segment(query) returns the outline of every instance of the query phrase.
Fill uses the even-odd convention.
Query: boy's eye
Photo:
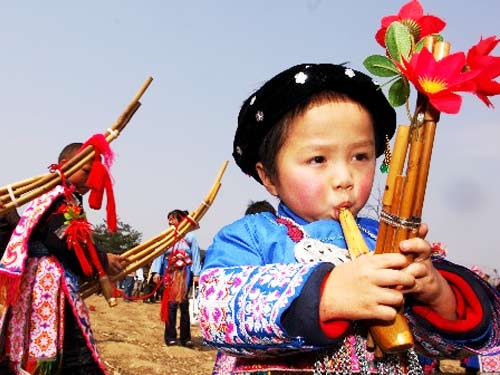
[[[311,163],[317,163],[317,164],[325,162],[325,160],[326,160],[324,156],[316,156],[311,159]]]
[[[359,153],[354,155],[353,159],[358,161],[367,160],[368,158],[368,154],[366,153]]]

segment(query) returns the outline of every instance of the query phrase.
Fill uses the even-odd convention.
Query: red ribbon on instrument
[[[90,174],[86,183],[91,189],[88,202],[90,207],[94,209],[101,209],[104,193],[106,190],[107,200],[106,210],[107,212],[107,224],[110,231],[115,232],[117,228],[116,209],[111,177],[109,172],[114,156],[108,142],[102,134],[95,134],[88,140],[84,144],[81,148],[82,149],[89,145],[94,147],[95,156],[92,165]],[[101,155],[104,160],[104,165],[101,161]]]

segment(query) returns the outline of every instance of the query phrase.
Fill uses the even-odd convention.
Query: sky
[[[111,145],[117,156],[112,170],[118,217],[143,234],[144,241],[166,229],[168,212],[173,209],[195,210],[204,198],[224,160],[230,160],[220,192],[195,233],[202,248],[208,247],[214,234],[223,226],[241,217],[249,202],[264,199],[277,203],[262,187],[240,171],[231,157],[237,115],[243,100],[275,74],[295,64],[325,62],[339,63],[348,62],[350,67],[366,72],[361,62],[369,55],[384,53],[373,38],[383,16],[397,13],[404,1],[334,0],[174,1],[155,0],[143,1],[116,0],[75,2],[50,1],[0,2],[0,39],[2,51],[0,59],[0,157],[2,161],[1,186],[47,172],[47,166],[56,161],[60,149],[67,143],[86,140],[95,133],[102,133],[115,122],[147,77],[152,76],[153,82],[141,100],[141,107],[121,134]],[[490,273],[500,266],[497,226],[499,213],[500,111],[487,107],[475,97],[465,93],[461,111],[456,115],[442,115],[437,130],[422,220],[430,225],[429,240],[447,245],[449,259],[467,266],[478,265]],[[442,35],[451,43],[452,52],[466,51],[483,37],[499,34],[498,19],[500,4],[499,0],[457,1],[422,1],[425,12],[439,16],[448,23]],[[103,222],[104,213],[91,211],[88,216],[96,224]],[[374,194],[383,186],[386,177],[378,175]],[[398,123],[408,124],[407,116],[398,110]],[[500,98],[494,97],[493,104],[500,108]]]

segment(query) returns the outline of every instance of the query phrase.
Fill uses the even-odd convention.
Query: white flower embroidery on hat
[[[298,84],[304,84],[306,81],[308,77],[305,73],[301,72],[299,72],[294,76],[295,78],[295,82]]]
[[[255,117],[256,117],[256,121],[258,122],[262,122],[264,119],[264,115],[263,111],[257,111]]]
[[[353,78],[355,76],[355,72],[350,68],[346,68],[345,73],[349,78]]]
[[[250,101],[249,105],[253,105],[256,99],[256,96],[253,96]]]
[[[236,151],[237,154],[241,156],[242,154],[242,150],[240,146],[237,146],[235,151]]]

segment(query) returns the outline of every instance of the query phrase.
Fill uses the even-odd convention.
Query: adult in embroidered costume
[[[213,374],[264,374],[303,373],[326,374],[423,374],[417,353],[432,357],[457,358],[475,353],[492,353],[499,350],[500,314],[500,298],[490,285],[468,269],[433,255],[433,246],[424,239],[428,229],[426,224],[419,224],[415,237],[404,240],[398,245],[400,253],[366,254],[351,259],[339,220],[339,212],[347,209],[353,214],[367,246],[373,251],[377,238],[379,222],[358,215],[368,200],[374,179],[376,158],[384,153],[386,140],[393,136],[396,126],[395,112],[378,85],[367,75],[345,66],[330,64],[301,64],[285,70],[268,81],[244,102],[240,111],[233,147],[233,156],[238,166],[280,200],[277,217],[267,212],[246,216],[221,229],[208,249],[200,281],[200,324],[205,341],[219,349]],[[368,328],[373,321],[391,322],[403,305],[416,345],[401,352],[376,356],[369,342]],[[409,6],[420,6],[414,0]]]
[[[123,259],[119,256],[101,252],[92,245],[91,226],[86,219],[82,206],[82,196],[92,188],[89,198],[91,208],[100,208],[105,189],[107,193],[108,224],[111,230],[116,230],[116,219],[111,184],[107,169],[110,165],[112,154],[108,144],[102,135],[95,135],[86,144],[72,143],[64,148],[59,157],[59,164],[52,167],[61,172],[60,166],[88,144],[94,145],[95,159],[85,165],[66,180],[62,174],[62,184],[29,203],[14,231],[0,263],[0,294],[1,301],[0,333],[0,373],[5,374],[106,374],[105,368],[98,355],[92,335],[86,306],[79,295],[79,278],[91,277],[96,273],[102,276],[105,270],[112,274],[121,272]],[[106,167],[100,162],[103,155]]]

